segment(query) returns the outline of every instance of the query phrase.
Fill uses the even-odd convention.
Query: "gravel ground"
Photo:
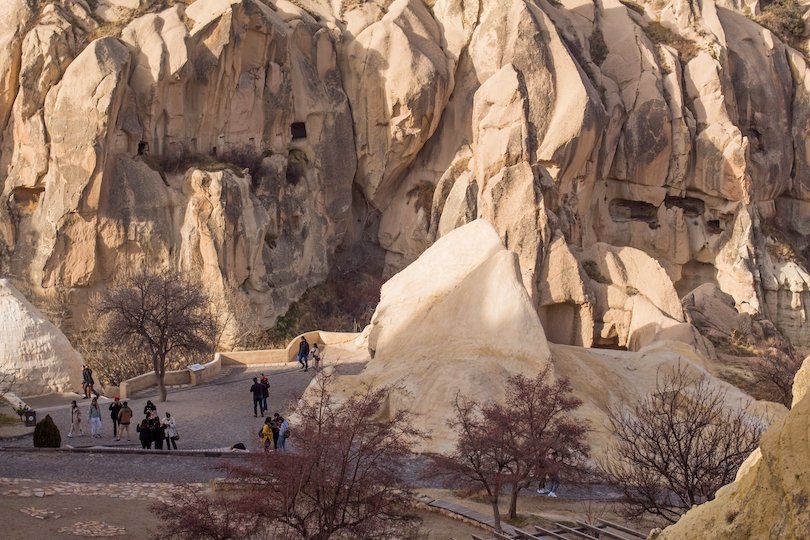
[[[135,414],[130,429],[131,433],[130,440],[114,441],[111,420],[107,409],[111,400],[102,397],[99,402],[102,409],[102,438],[96,439],[89,437],[89,423],[87,418],[90,400],[77,399],[82,412],[82,420],[85,436],[67,437],[70,427],[70,403],[67,399],[63,405],[38,410],[38,419],[49,413],[60,429],[63,439],[63,446],[68,445],[78,448],[98,446],[132,448],[141,448],[134,425],[143,418],[143,409],[147,400],[153,400],[162,419],[167,410],[175,419],[180,437],[178,449],[207,449],[229,447],[235,443],[242,442],[249,448],[258,448],[258,434],[263,419],[253,417],[251,386],[253,377],[263,372],[269,377],[271,385],[268,403],[271,412],[279,412],[285,417],[291,406],[298,399],[314,375],[314,371],[304,372],[291,366],[270,366],[253,369],[237,368],[224,377],[207,385],[169,390],[167,402],[158,403],[156,389],[141,393],[127,401]],[[5,448],[22,447],[31,448],[31,436],[0,443]]]
[[[170,389],[167,402],[158,403],[156,390],[144,392],[128,400],[137,420],[141,420],[144,404],[151,399],[157,406],[160,417],[168,410],[176,420],[180,437],[178,444],[179,450],[223,449],[242,441],[251,451],[260,448],[257,433],[264,419],[253,417],[251,386],[253,377],[262,372],[268,375],[271,383],[269,405],[271,413],[277,411],[286,416],[291,404],[298,399],[314,375],[314,371],[304,372],[291,366],[266,366],[253,369],[237,368],[218,380],[204,386]],[[93,482],[104,481],[170,482],[204,482],[223,474],[215,468],[226,460],[238,457],[222,458],[204,456],[176,456],[160,453],[150,454],[136,453],[130,454],[94,452],[40,452],[20,451],[32,448],[32,436],[0,441],[0,477]],[[140,445],[133,423],[131,427],[131,441],[115,441],[107,408],[111,401],[103,397],[100,401],[102,412],[102,438],[96,440],[87,435],[89,400],[78,399],[86,435],[67,438],[70,425],[70,395],[62,405],[39,409],[39,419],[49,413],[60,429],[63,439],[63,447],[68,445],[78,448],[102,447],[106,448],[139,449]]]
[[[167,454],[114,454],[59,452],[26,452],[8,450],[0,452],[0,477],[66,481],[75,482],[169,482],[173,483],[206,482],[214,478],[223,476],[217,467],[237,457],[220,458],[200,456],[174,456]]]

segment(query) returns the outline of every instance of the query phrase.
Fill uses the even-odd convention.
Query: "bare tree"
[[[582,401],[572,395],[572,388],[568,379],[563,377],[553,378],[550,363],[532,380],[520,374],[509,379],[506,390],[506,400],[503,406],[497,406],[495,413],[500,417],[507,434],[506,439],[515,457],[509,478],[510,493],[509,518],[517,518],[517,499],[521,490],[529,487],[530,482],[538,478],[542,479],[547,472],[557,473],[560,469],[577,470],[581,465],[583,460],[590,452],[584,440],[588,425],[583,421],[574,419],[571,413],[581,405]]]
[[[672,373],[660,376],[655,390],[637,403],[613,408],[609,416],[617,441],[601,466],[607,478],[621,487],[628,501],[627,514],[634,518],[650,513],[673,523],[692,506],[712,499],[719,488],[733,480],[740,465],[755,448],[764,429],[763,422],[744,411],[745,402],[734,409],[727,408],[725,390],[711,387],[705,375],[690,375],[684,366],[678,366]]]
[[[572,395],[570,383],[566,378],[552,378],[551,365],[547,366],[533,379],[520,375],[508,379],[505,402],[481,405],[458,395],[456,399],[456,415],[451,425],[458,435],[456,446],[451,454],[434,456],[435,467],[457,481],[483,489],[491,506],[497,530],[501,531],[499,502],[503,486],[510,486],[509,518],[516,518],[518,494],[534,479],[541,478],[552,469],[574,466],[589,453],[584,441],[586,426],[573,420],[570,413],[581,405],[581,401]],[[559,459],[549,459],[553,452]]]
[[[762,398],[781,403],[789,408],[793,400],[792,390],[794,378],[796,373],[802,365],[802,360],[796,356],[793,351],[784,352],[776,348],[771,347],[752,362],[750,369],[755,386]],[[754,397],[760,397],[756,392]]]
[[[198,494],[166,509],[154,508],[160,517],[165,518],[163,528],[169,538],[296,538],[323,540],[335,537],[346,538],[379,539],[397,537],[418,522],[410,513],[411,494],[404,477],[404,462],[411,454],[411,448],[416,438],[425,435],[415,428],[409,412],[385,413],[384,406],[391,389],[368,387],[339,404],[332,395],[330,375],[321,375],[316,380],[317,388],[313,395],[300,404],[296,414],[300,420],[293,430],[296,453],[281,452],[255,456],[244,464],[227,467],[229,480],[238,488],[225,495],[205,496]],[[233,527],[233,515],[241,516],[252,525],[244,530]]]
[[[451,479],[459,481],[470,486],[480,487],[486,494],[487,502],[491,505],[496,531],[502,532],[499,503],[503,486],[508,483],[509,468],[514,460],[511,447],[507,441],[507,434],[502,424],[492,423],[485,410],[476,402],[457,395],[455,402],[456,415],[449,425],[454,429],[458,437],[454,451],[449,454],[440,454],[433,457],[436,471],[448,475]]]
[[[11,391],[16,381],[16,375],[13,373],[5,371],[0,371],[0,396],[6,393]]]
[[[113,284],[110,289],[93,299],[89,313],[94,319],[93,327],[98,334],[99,341],[114,348],[123,343],[131,342],[134,346],[133,354],[142,351],[146,354],[157,377],[161,401],[165,401],[167,394],[164,379],[167,368],[167,359],[177,354],[212,350],[211,336],[215,333],[212,329],[214,325],[208,310],[209,300],[198,284],[193,284],[175,272],[157,273],[147,269],[143,269]]]

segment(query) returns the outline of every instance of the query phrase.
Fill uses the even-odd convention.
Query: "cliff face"
[[[668,2],[636,3],[527,0],[378,0],[363,2],[259,0],[96,0],[11,1],[0,7],[0,42],[11,52],[0,60],[0,186],[0,268],[40,296],[69,292],[76,302],[132,264],[179,267],[223,295],[235,290],[249,298],[267,325],[308,287],[324,279],[340,253],[356,253],[369,237],[383,250],[386,275],[400,270],[444,234],[480,216],[492,222],[506,247],[518,254],[523,280],[551,342],[639,347],[661,337],[678,337],[710,352],[677,301],[704,282],[731,296],[738,311],[768,318],[800,349],[810,350],[810,335],[804,331],[810,278],[804,268],[810,210],[810,152],[805,143],[810,127],[810,81],[805,57],[741,13],[759,13],[757,4]]]

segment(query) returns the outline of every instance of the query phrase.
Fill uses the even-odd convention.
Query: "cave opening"
[[[303,122],[293,122],[290,127],[293,140],[300,139],[305,139],[307,136],[306,124]]]

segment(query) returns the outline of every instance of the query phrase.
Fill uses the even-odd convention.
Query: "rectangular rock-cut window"
[[[657,207],[647,202],[623,199],[613,199],[609,204],[608,208],[610,216],[614,222],[619,222],[640,221],[648,224],[650,228],[658,228],[657,211]]]
[[[303,139],[307,137],[306,123],[302,122],[296,122],[291,124],[291,132],[293,140],[298,139]]]

